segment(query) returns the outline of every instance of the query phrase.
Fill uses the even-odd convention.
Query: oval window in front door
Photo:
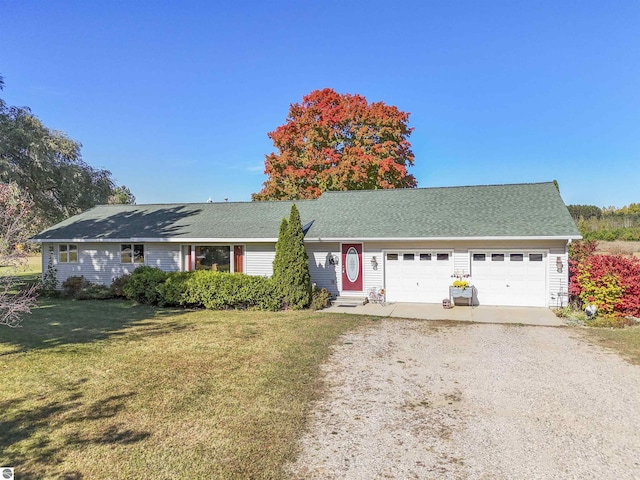
[[[358,252],[354,247],[350,247],[347,252],[346,257],[346,271],[347,277],[350,282],[356,282],[359,276],[359,265]]]

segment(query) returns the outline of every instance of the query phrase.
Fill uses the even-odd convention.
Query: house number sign
[[[350,247],[347,252],[346,257],[346,272],[348,280],[353,283],[358,279],[359,273],[359,266],[358,255],[357,251],[354,247]]]

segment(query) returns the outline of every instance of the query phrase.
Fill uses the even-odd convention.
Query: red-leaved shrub
[[[569,291],[574,300],[578,300],[583,304],[589,301],[595,303],[600,311],[607,313],[619,314],[640,317],[640,259],[618,255],[594,255],[595,247],[595,242],[576,242],[576,245],[572,244],[571,255],[569,266],[570,282]]]

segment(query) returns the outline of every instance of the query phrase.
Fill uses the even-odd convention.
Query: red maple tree
[[[351,190],[409,188],[417,186],[416,178],[408,173],[408,168],[414,164],[414,158],[408,138],[414,129],[407,126],[409,114],[380,102],[369,103],[362,95],[340,94],[329,88],[316,90],[303,97],[302,102],[291,105],[286,123],[268,134],[278,151],[265,156],[265,174],[269,176],[261,191],[252,195],[253,200],[297,199],[317,198],[322,192],[330,190]]]

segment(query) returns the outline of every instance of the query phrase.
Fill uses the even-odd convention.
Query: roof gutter
[[[134,237],[130,238],[63,238],[59,239],[41,238],[32,238],[27,241],[37,243],[47,243],[51,242],[60,243],[182,243],[186,244],[201,243],[272,243],[277,241],[277,238],[247,238],[243,237],[231,238],[159,238]]]
[[[244,237],[222,238],[158,238],[135,237],[131,238],[71,238],[49,239],[41,238],[29,239],[29,242],[38,243],[46,243],[50,242],[61,243],[181,243],[185,244],[202,243],[273,243],[278,241],[277,237],[250,238]],[[313,243],[326,242],[331,242],[394,241],[493,241],[536,240],[561,240],[570,241],[583,239],[581,235],[566,235],[564,236],[489,236],[441,237],[317,237],[313,238],[305,237],[305,241]]]
[[[304,241],[315,242],[339,242],[362,241],[471,241],[522,240],[578,240],[582,239],[582,235],[563,235],[561,236],[475,236],[453,237],[324,237],[310,238],[306,237]]]

